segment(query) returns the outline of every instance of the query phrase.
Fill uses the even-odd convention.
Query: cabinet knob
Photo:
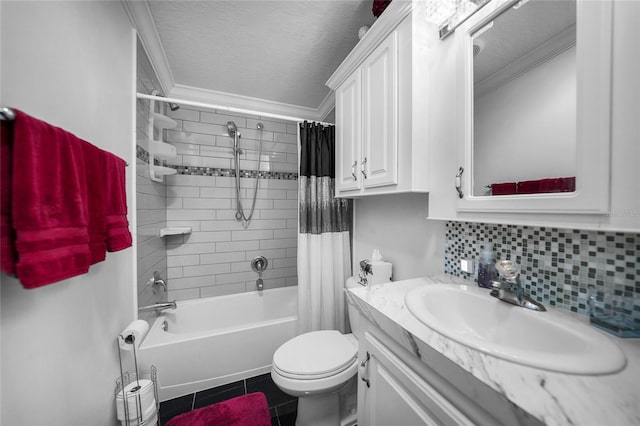
[[[355,182],[356,181],[357,181],[356,169],[357,165],[357,159],[352,165],[352,176]]]
[[[361,165],[361,172],[363,175],[365,180],[366,178],[367,180],[367,175],[365,169],[367,161],[367,158],[365,157]]]

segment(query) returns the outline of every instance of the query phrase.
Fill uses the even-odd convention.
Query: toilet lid
[[[357,347],[346,336],[335,330],[324,330],[303,334],[291,339],[275,351],[273,359],[274,366],[283,373],[298,376],[326,376],[343,370],[353,363],[357,356]]]

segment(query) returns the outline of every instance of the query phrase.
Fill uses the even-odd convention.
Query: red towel
[[[105,260],[105,250],[116,251],[132,246],[126,215],[125,162],[119,158],[90,144],[61,129],[48,124],[16,110],[16,118],[12,121],[2,121],[0,227],[1,271],[17,276],[25,288],[35,288],[88,272],[90,265]]]
[[[502,183],[496,183],[491,185],[491,189],[492,195],[511,195],[516,193],[516,189],[517,183],[515,182],[506,182]]]
[[[517,194],[532,194],[540,192],[539,186],[540,184],[540,180],[532,180],[528,181],[519,181],[517,184]]]
[[[258,392],[238,397],[222,402],[214,404],[179,415],[168,421],[164,426],[270,426],[271,422],[267,400],[263,393]]]
[[[81,140],[59,128],[47,124],[19,111],[15,111],[11,183],[2,183],[3,189],[11,184],[12,195],[11,221],[16,233],[15,247],[18,254],[15,272],[25,288],[34,288],[85,273],[89,270],[90,256],[88,242],[88,216],[86,194],[85,164]],[[3,159],[3,165],[8,159]]]
[[[561,192],[573,192],[575,191],[576,183],[576,179],[574,175],[573,177],[569,177],[559,178],[561,182]]]
[[[121,159],[109,153],[105,153],[106,176],[108,176],[106,192],[106,239],[107,251],[112,252],[119,251],[132,246],[132,237],[129,231],[129,226],[127,218],[126,187],[125,171],[126,163]]]
[[[14,275],[17,258],[17,254],[15,246],[15,232],[13,228],[11,211],[12,199],[12,163],[13,151],[12,147],[13,139],[13,121],[8,121],[4,120],[0,122],[0,227],[0,269],[4,272]]]
[[[90,183],[87,188],[88,228],[89,238],[90,260],[91,265],[103,261],[106,255],[106,204],[105,200],[107,192],[107,180],[105,174],[105,163],[108,153],[88,143],[84,143],[83,148],[86,167],[86,181]]]

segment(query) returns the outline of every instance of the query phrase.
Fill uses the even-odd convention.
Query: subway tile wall
[[[137,154],[136,167],[136,198],[137,206],[136,210],[137,224],[137,284],[138,306],[144,306],[166,300],[166,296],[162,290],[154,294],[152,286],[148,282],[154,271],[159,271],[162,277],[167,277],[167,260],[165,243],[159,235],[160,229],[166,227],[166,189],[164,184],[151,181],[149,177],[148,162],[148,145],[147,128],[149,112],[149,101],[138,99],[136,109],[137,118],[136,123]],[[155,89],[160,89],[160,85],[146,54],[138,40],[137,49],[137,91],[143,93],[150,93]],[[152,313],[141,314],[141,319],[152,319]]]
[[[493,243],[497,259],[513,259],[521,266],[521,279],[526,290],[542,303],[587,315],[588,311],[588,295],[590,289],[601,295],[614,296],[624,305],[623,314],[640,327],[640,234],[540,227],[459,222],[446,222],[445,272],[451,274],[475,280],[475,276],[460,271],[460,259],[477,259],[480,251],[486,243]]]
[[[183,106],[179,110],[167,113],[179,123],[176,128],[166,131],[165,141],[177,147],[177,159],[168,160],[168,165],[178,169],[178,174],[166,177],[167,226],[191,226],[192,234],[166,237],[169,287],[169,299],[181,300],[235,293],[255,290],[258,273],[251,271],[250,260],[261,254],[268,259],[269,267],[262,275],[266,289],[297,284],[297,172],[298,168],[297,123],[253,116],[193,108]],[[234,121],[241,135],[239,145],[242,150],[240,158],[240,199],[247,215],[251,209],[259,161],[260,177],[252,220],[246,229],[235,219],[236,203],[235,162],[233,156],[233,138],[227,134],[227,121]],[[258,122],[263,123],[262,142],[257,127]]]

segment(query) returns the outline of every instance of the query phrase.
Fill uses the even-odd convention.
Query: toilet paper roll
[[[149,426],[153,425],[154,426],[158,424],[158,413],[154,412],[152,416],[147,419],[143,420],[141,426]],[[120,422],[122,426],[128,426],[132,424],[136,424],[131,421],[127,422],[126,420],[123,420]]]
[[[144,419],[151,416],[156,408],[156,403],[153,382],[147,379],[142,379],[138,381],[135,380],[124,388],[124,396],[121,390],[116,396],[117,418],[121,421],[126,419],[127,415],[130,420],[142,417]],[[125,411],[126,404],[126,413]]]
[[[149,330],[149,325],[146,321],[142,320],[136,320],[131,323],[122,331],[118,340],[120,348],[128,351],[133,349],[133,344],[135,341],[136,349],[138,349],[142,341],[147,334]]]

